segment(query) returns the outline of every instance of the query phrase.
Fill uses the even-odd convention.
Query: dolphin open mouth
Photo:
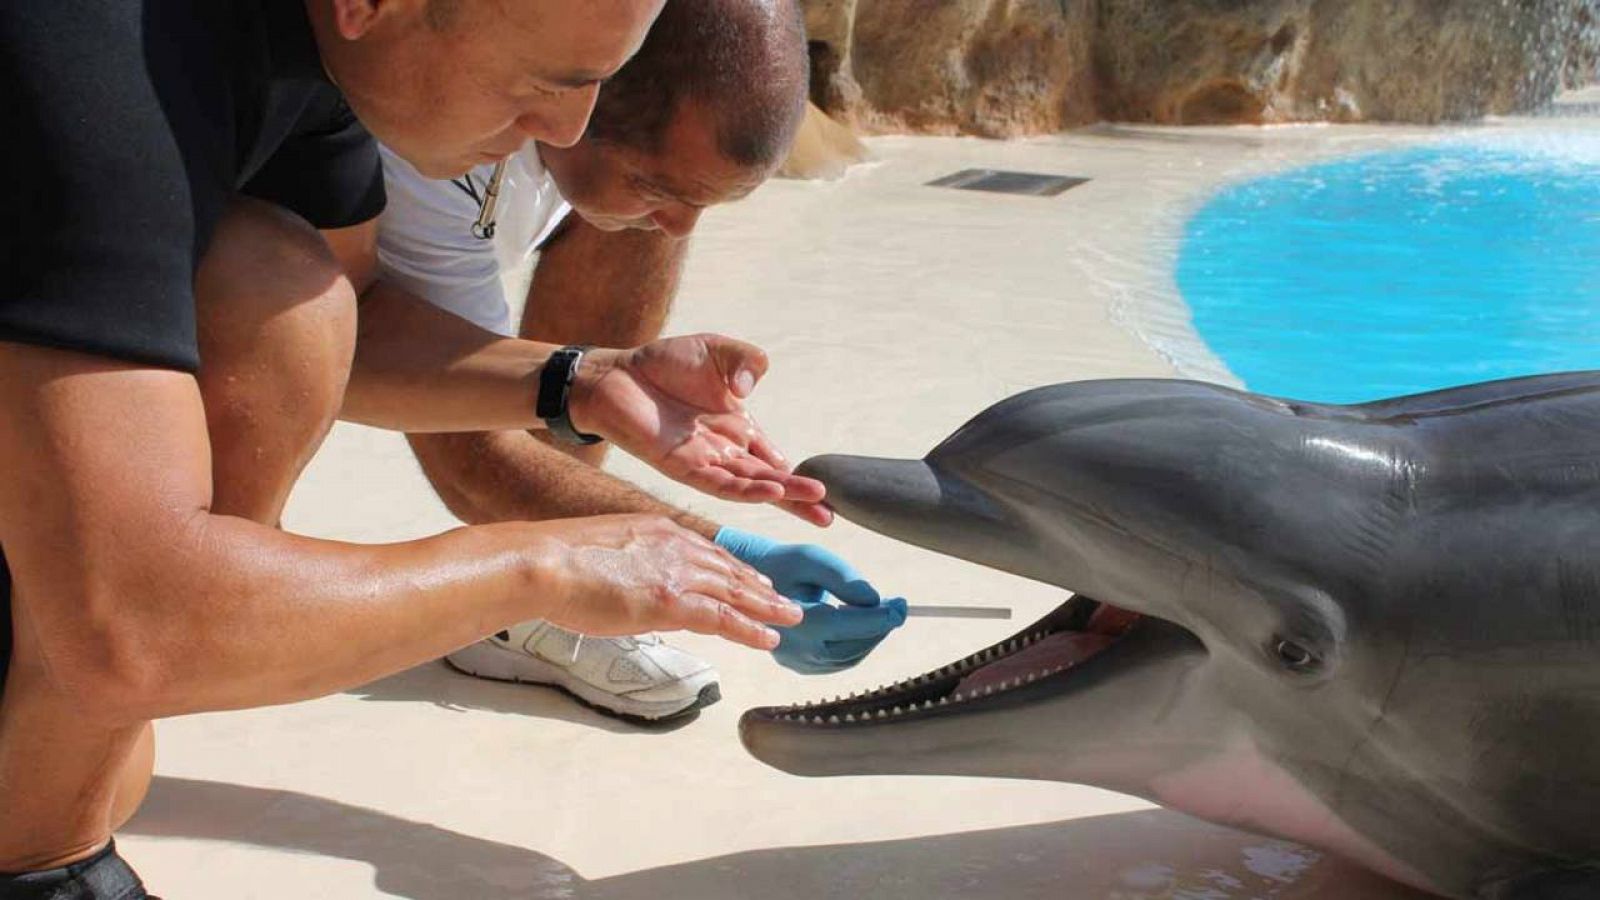
[[[1025,695],[1036,686],[1044,693],[1056,693],[1062,680],[1125,639],[1146,616],[1082,596],[1075,596],[1032,626],[1012,637],[935,670],[884,687],[823,702],[809,702],[794,706],[755,708],[745,713],[743,724],[790,723],[799,725],[846,728],[857,725],[959,714],[1008,701],[1027,701]]]

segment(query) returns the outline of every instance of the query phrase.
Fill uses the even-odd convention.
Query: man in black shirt
[[[436,657],[520,620],[541,617],[597,635],[690,628],[770,650],[777,636],[761,623],[792,624],[800,615],[758,575],[699,537],[659,517],[627,516],[469,528],[402,545],[361,547],[295,537],[274,528],[291,485],[341,407],[355,335],[355,303],[370,274],[371,220],[382,206],[381,171],[366,126],[429,175],[447,176],[512,152],[527,138],[568,145],[581,135],[598,84],[634,52],[663,0],[127,0],[90,4],[18,0],[0,5],[0,117],[8,165],[0,195],[0,545],[6,565],[0,583],[0,873],[0,897],[144,897],[108,840],[139,803],[150,776],[154,718],[285,702],[327,694]],[[551,391],[543,413],[564,430],[600,434],[675,478],[723,497],[804,506],[821,500],[821,485],[793,476],[741,407],[766,364],[758,349],[713,335],[670,340],[630,351],[596,350],[576,360],[548,345],[450,331],[419,309],[413,332],[434,358],[438,381],[406,403],[368,405],[367,421],[412,432],[543,427],[532,400],[537,386]]]

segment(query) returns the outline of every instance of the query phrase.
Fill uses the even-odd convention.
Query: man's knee
[[[473,498],[476,487],[473,481],[477,468],[476,461],[482,453],[482,442],[487,436],[480,434],[409,434],[407,438],[422,471],[447,509],[461,521],[470,524],[480,524],[489,520]]]
[[[195,280],[201,365],[199,377],[212,439],[218,511],[274,520],[290,487],[337,417],[348,378],[355,340],[356,304],[353,288],[320,235],[302,220],[269,204],[240,199],[221,222]]]

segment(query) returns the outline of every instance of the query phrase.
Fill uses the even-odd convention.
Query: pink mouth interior
[[[983,667],[963,679],[956,688],[957,692],[969,695],[986,687],[998,687],[1013,678],[1022,678],[1031,673],[1040,673],[1075,664],[1094,655],[1114,642],[1115,638],[1095,633],[1063,632],[1045,638],[1017,653]]]
[[[1095,655],[1114,643],[1138,620],[1140,615],[1103,603],[1091,618],[1085,631],[1060,632],[1044,638],[1020,651],[981,668],[961,680],[955,691],[969,695],[986,687],[999,687],[1010,680],[1075,665]]]

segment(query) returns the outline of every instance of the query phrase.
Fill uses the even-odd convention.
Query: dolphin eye
[[[1320,666],[1320,659],[1311,651],[1302,645],[1287,639],[1279,639],[1275,644],[1274,653],[1279,663],[1289,670],[1297,672],[1313,672]]]

